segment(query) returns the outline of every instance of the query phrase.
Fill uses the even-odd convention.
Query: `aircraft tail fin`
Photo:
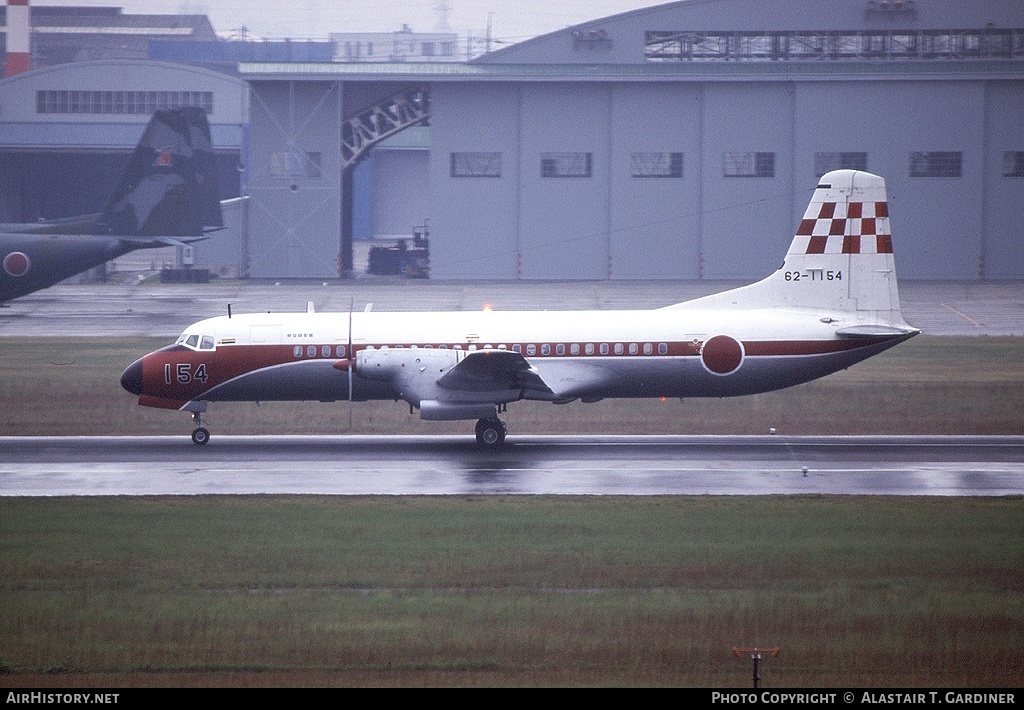
[[[762,281],[737,289],[679,305],[688,307],[699,302],[704,307],[776,308],[781,307],[804,308],[844,314],[843,322],[861,327],[867,324],[914,330],[904,322],[900,309],[885,182],[882,177],[861,171],[836,170],[821,177],[780,269]]]
[[[112,236],[161,237],[201,237],[207,227],[223,227],[215,157],[213,153],[209,124],[204,110],[197,106],[157,111],[151,118],[120,181],[99,218],[99,231]]]

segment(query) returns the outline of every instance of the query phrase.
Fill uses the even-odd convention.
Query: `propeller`
[[[333,363],[333,367],[340,370],[346,370],[348,375],[349,428],[350,433],[353,427],[353,416],[352,412],[353,398],[353,371],[355,367],[355,354],[353,350],[353,341],[352,334],[353,326],[354,296],[350,301],[350,307],[348,317],[348,335],[346,349],[346,357]]]
[[[349,359],[348,376],[348,395],[349,405],[348,409],[349,419],[349,430],[352,434],[353,424],[353,372],[355,365],[355,355],[353,351],[352,334],[354,303],[354,296],[350,300],[350,306],[348,324],[348,340],[346,353]]]

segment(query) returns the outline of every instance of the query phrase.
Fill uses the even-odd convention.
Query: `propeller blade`
[[[349,417],[349,430],[351,434],[353,427],[353,374],[355,357],[354,356],[352,340],[352,335],[354,303],[354,296],[350,300],[350,304],[348,328],[348,340],[346,353],[348,359],[347,363],[348,381]]]

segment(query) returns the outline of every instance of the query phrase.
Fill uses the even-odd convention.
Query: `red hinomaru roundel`
[[[6,273],[12,276],[17,277],[24,276],[31,269],[31,263],[29,257],[25,254],[21,252],[11,252],[3,259],[3,267]]]

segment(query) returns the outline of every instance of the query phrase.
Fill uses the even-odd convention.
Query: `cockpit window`
[[[191,349],[214,350],[216,343],[214,336],[197,334],[183,333],[178,339],[176,345],[182,345]]]

